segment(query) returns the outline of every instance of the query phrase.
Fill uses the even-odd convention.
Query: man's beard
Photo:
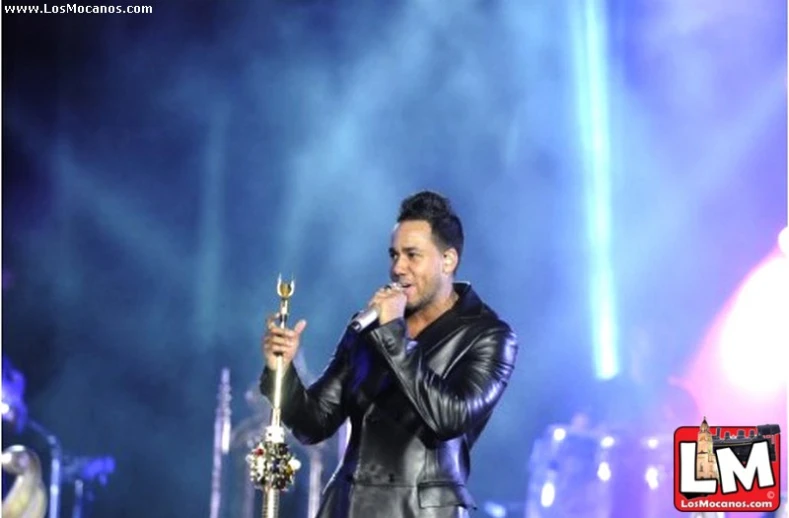
[[[403,315],[407,318],[415,313],[421,309],[426,305],[420,301],[415,302],[417,303],[411,304],[407,304]]]
[[[428,306],[436,300],[438,293],[438,288],[436,288],[428,296],[421,299],[416,302],[412,305],[407,304],[404,312],[404,316],[407,317],[423,309]]]

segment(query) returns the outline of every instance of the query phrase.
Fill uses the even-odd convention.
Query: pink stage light
[[[789,258],[778,256],[765,262],[748,276],[735,297],[732,305],[722,323],[719,340],[720,360],[725,378],[741,393],[755,399],[774,398],[784,389],[786,373],[789,368],[789,292]]]
[[[789,383],[789,257],[776,251],[755,268],[746,278],[719,314],[702,343],[682,382],[695,398],[699,409],[715,425],[755,425],[773,423],[781,425],[784,452],[789,432],[786,428],[787,418],[787,387]],[[782,486],[786,487],[786,464],[782,469]]]
[[[721,423],[725,421],[749,423],[751,419],[758,421],[777,419],[785,415],[787,407],[779,402],[786,400],[786,385],[789,359],[789,258],[775,252],[748,275],[713,323],[685,377],[684,383],[696,398],[701,412],[715,416],[714,421]]]

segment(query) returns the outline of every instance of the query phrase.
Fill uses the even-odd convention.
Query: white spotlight
[[[546,482],[543,486],[541,491],[540,500],[541,506],[545,508],[551,507],[554,501],[555,497],[555,485],[551,482]]]
[[[605,482],[609,481],[611,477],[611,472],[610,465],[606,462],[600,462],[597,473],[598,478],[602,481]]]
[[[657,469],[653,466],[649,466],[645,474],[645,480],[650,488],[652,490],[656,490],[659,485],[659,473]]]
[[[779,233],[778,240],[779,248],[785,256],[789,257],[789,226],[787,226]]]

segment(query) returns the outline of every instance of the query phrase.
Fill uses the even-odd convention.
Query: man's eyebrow
[[[409,247],[403,247],[403,252],[408,253],[418,252],[419,248],[415,246],[411,246]],[[389,254],[392,255],[399,253],[393,247],[389,247]]]

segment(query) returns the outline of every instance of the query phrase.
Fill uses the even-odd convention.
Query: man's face
[[[392,235],[391,246],[389,251],[391,260],[390,271],[391,279],[401,284],[407,297],[407,309],[412,312],[428,305],[436,298],[442,287],[451,282],[451,272],[447,272],[444,255],[433,240],[430,224],[425,221],[404,221],[396,225]]]

